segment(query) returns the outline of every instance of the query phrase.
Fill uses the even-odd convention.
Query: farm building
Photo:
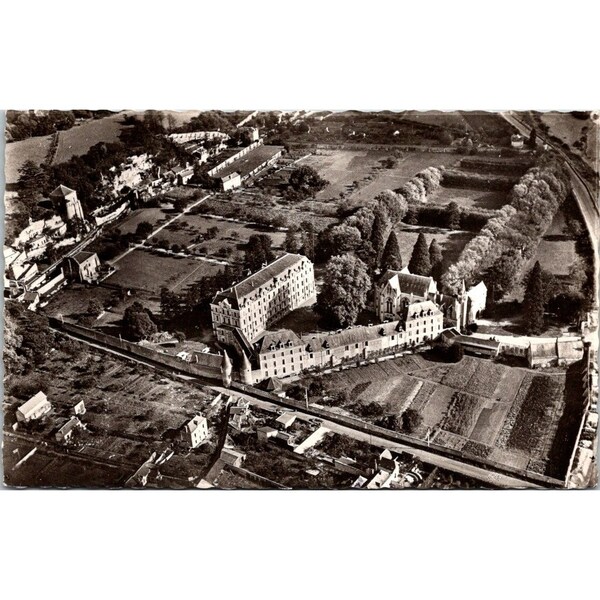
[[[224,448],[221,453],[220,457],[222,461],[229,465],[236,467],[241,467],[243,463],[246,458],[246,454],[230,448]]]
[[[490,339],[485,339],[478,337],[461,335],[455,328],[443,331],[441,338],[442,343],[450,345],[459,344],[467,354],[492,358],[498,355],[500,347],[500,342]]]
[[[280,424],[285,430],[292,425],[295,421],[297,417],[296,413],[285,412],[276,419],[276,423]]]
[[[38,419],[51,410],[51,405],[47,398],[46,394],[41,391],[37,393],[17,409],[16,416],[18,422],[27,422]]]
[[[241,177],[239,173],[234,172],[219,178],[220,183],[223,191],[227,191],[241,186]]]
[[[565,366],[577,361],[583,357],[583,341],[579,338],[558,337],[556,338],[541,338],[537,340],[531,340],[528,348],[527,355],[528,363],[531,368],[555,366]]]
[[[92,283],[98,279],[100,267],[100,259],[96,253],[81,251],[76,254],[65,258],[63,262],[65,276],[69,279],[84,283]]]

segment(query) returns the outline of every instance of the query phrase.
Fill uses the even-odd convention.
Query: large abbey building
[[[267,379],[277,379],[299,374],[306,369],[332,367],[348,361],[362,360],[418,346],[440,337],[445,324],[464,329],[485,308],[486,290],[483,282],[455,296],[444,296],[438,292],[437,284],[432,278],[410,274],[407,268],[400,271],[387,270],[375,285],[374,308],[380,323],[366,326],[355,326],[337,331],[300,335],[288,329],[268,331],[276,322],[292,310],[314,303],[316,296],[313,265],[306,257],[294,254],[286,254],[237,284],[216,294],[211,305],[213,327],[219,343],[234,347],[242,359],[241,378],[246,384],[255,384]]]
[[[295,254],[285,254],[279,258],[234,286],[217,293],[211,304],[211,313],[213,328],[218,341],[225,344],[235,345],[240,342],[240,332],[248,342],[253,342],[265,332],[267,328],[292,310],[314,303],[316,299],[313,265],[309,259],[304,256]]]

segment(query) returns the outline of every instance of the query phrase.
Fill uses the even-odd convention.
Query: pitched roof
[[[274,377],[270,377],[264,381],[264,388],[268,391],[281,391],[283,388],[283,384],[279,378]]]
[[[90,258],[96,254],[97,253],[86,251],[81,251],[71,257],[72,258],[79,264],[81,264],[85,262]]]
[[[60,427],[58,431],[64,435],[68,434],[71,431],[81,423],[79,419],[80,418],[73,416],[75,417],[72,417],[65,423]]]
[[[483,348],[497,350],[498,350],[501,344],[497,341],[484,339],[471,336],[459,335],[454,338],[457,342],[463,345]]]
[[[36,410],[40,406],[48,402],[46,394],[40,391],[33,396],[18,408],[21,413],[26,416],[30,414]]]
[[[202,423],[206,421],[205,417],[201,415],[197,415],[191,419],[187,424],[186,422],[185,429],[190,433],[191,433],[197,429],[201,424]]]
[[[403,294],[412,294],[416,296],[425,297],[428,295],[430,285],[435,282],[432,277],[428,277],[392,270],[387,270],[380,280],[380,285],[390,282],[389,284]]]
[[[74,190],[73,190],[61,184],[50,194],[50,197],[59,197],[63,198],[72,193],[76,191]]]
[[[276,331],[269,331],[259,340],[254,344],[260,353],[275,351],[270,347],[274,345],[276,350],[288,347],[291,341],[291,346],[297,346],[302,345],[302,340],[295,332],[289,329],[283,329]]]
[[[407,320],[414,318],[420,318],[429,314],[429,312],[432,316],[438,314],[441,312],[437,305],[429,300],[418,302],[410,303],[407,308]]]
[[[333,348],[360,343],[372,340],[382,336],[392,335],[397,332],[400,325],[400,321],[391,321],[391,322],[367,326],[357,326],[333,333],[315,334],[303,337],[302,339],[309,349],[308,351],[317,351],[323,348]]]
[[[557,351],[559,359],[579,359],[582,357],[583,349],[583,344],[582,340],[578,339],[574,340],[563,340],[559,339],[557,345]]]
[[[286,253],[263,268],[232,287],[217,293],[212,303],[218,303],[227,298],[235,308],[239,308],[240,301],[270,283],[273,278],[287,275],[288,271],[303,262],[309,260],[305,257],[297,254]]]

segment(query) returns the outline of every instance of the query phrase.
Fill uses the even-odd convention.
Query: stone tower
[[[252,385],[252,369],[251,364],[245,352],[242,351],[242,357],[241,378],[243,383],[248,385]]]
[[[50,198],[57,207],[59,212],[68,220],[71,220],[77,218],[84,222],[84,215],[81,204],[77,196],[77,192],[63,185],[59,185],[50,195]]]
[[[226,387],[230,387],[232,380],[232,364],[230,359],[226,351],[224,349],[223,354],[223,361],[222,365],[221,370],[223,385]]]

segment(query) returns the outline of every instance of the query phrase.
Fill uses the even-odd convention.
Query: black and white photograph
[[[6,113],[5,327],[4,482],[7,486],[173,489],[579,489],[596,486],[597,384],[598,135],[600,115],[597,111],[552,112],[253,110],[169,111],[31,110]]]
[[[3,596],[11,599],[212,598],[360,599],[381,598],[492,600],[594,596],[598,568],[598,431],[600,175],[600,88],[597,35],[600,2],[444,2],[224,0],[220,2],[113,0],[90,3],[9,0],[0,6],[0,187],[3,196],[2,407],[0,414],[0,559]]]

